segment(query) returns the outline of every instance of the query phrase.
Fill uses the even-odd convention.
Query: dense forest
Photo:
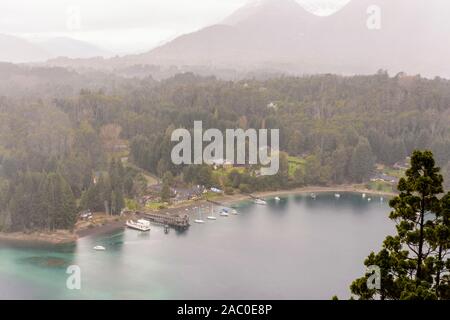
[[[99,73],[85,81],[86,75],[58,68],[24,68],[5,64],[0,67],[0,228],[8,230],[73,228],[78,210],[107,210],[113,214],[119,214],[127,198],[137,197],[145,189],[138,169],[143,169],[162,178],[169,174],[186,182],[251,191],[310,185],[357,183],[367,181],[376,163],[392,165],[418,149],[431,149],[449,184],[450,179],[450,81],[438,78],[432,80],[403,74],[391,77],[383,70],[372,76],[347,76],[325,75],[228,81],[186,73],[158,82],[151,77],[126,79],[116,75]],[[180,127],[192,129],[195,120],[203,120],[203,129],[252,128],[280,129],[281,171],[274,177],[256,177],[253,168],[231,172],[224,180],[216,181],[207,166],[183,167],[173,165],[169,157],[174,144],[170,140],[172,131]],[[301,157],[306,163],[292,175],[288,175],[287,155]],[[125,155],[128,160],[125,166],[121,160]]]

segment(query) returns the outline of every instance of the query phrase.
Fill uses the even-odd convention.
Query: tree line
[[[448,185],[450,178],[450,81],[438,78],[432,80],[403,74],[391,78],[384,70],[372,76],[350,76],[321,75],[300,77],[280,77],[263,80],[254,79],[227,81],[185,73],[158,82],[151,78],[133,79],[114,77],[99,73],[82,82],[86,76],[61,70],[29,69],[22,76],[40,79],[56,79],[64,74],[63,88],[56,86],[26,94],[24,90],[2,90],[0,100],[0,226],[11,224],[18,230],[32,226],[12,219],[15,206],[11,206],[12,199],[23,192],[17,187],[23,184],[25,189],[39,190],[40,183],[23,182],[26,175],[58,175],[68,185],[78,209],[105,210],[105,200],[111,212],[118,213],[123,206],[124,198],[138,197],[145,189],[145,182],[138,170],[143,169],[162,178],[167,172],[189,183],[198,183],[246,191],[288,188],[293,186],[339,184],[366,181],[372,173],[375,163],[390,165],[403,160],[415,150],[431,149]],[[233,171],[225,177],[216,175],[205,167],[174,166],[169,156],[173,146],[169,136],[175,128],[185,128],[191,131],[195,120],[202,121],[204,129],[280,129],[281,169],[278,175],[271,177],[258,177],[256,168]],[[111,159],[117,156],[116,165],[123,156],[115,151],[116,147],[124,144],[129,148],[128,165],[121,169],[120,180],[111,168]],[[288,155],[303,158],[304,164],[289,174]],[[8,68],[9,74],[17,72],[15,68]],[[39,226],[52,227],[42,221]],[[93,184],[93,176],[98,184]]]

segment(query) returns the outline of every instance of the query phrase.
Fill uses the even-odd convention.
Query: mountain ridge
[[[42,62],[59,57],[80,58],[90,58],[100,56],[110,56],[111,54],[87,42],[65,37],[50,38],[45,40],[29,40],[16,36],[4,34],[0,34],[0,58],[0,62],[21,63],[33,63]]]
[[[145,65],[182,66],[237,69],[245,72],[262,69],[269,69],[288,74],[334,73],[341,74],[372,74],[383,68],[393,73],[403,72],[431,77],[436,76],[450,77],[450,67],[442,64],[450,53],[450,48],[446,40],[450,34],[449,28],[445,22],[445,12],[450,13],[450,5],[442,0],[437,0],[427,4],[418,0],[376,0],[380,12],[381,22],[379,30],[372,30],[367,27],[367,22],[373,13],[367,10],[373,5],[373,0],[351,1],[334,14],[326,17],[314,15],[306,10],[294,0],[266,0],[255,6],[244,6],[219,23],[179,37],[146,53],[121,57],[103,61],[102,66],[109,68],[108,64],[116,66]],[[86,61],[78,61],[72,65],[78,66],[95,65]],[[66,60],[65,65],[71,65],[72,61]]]

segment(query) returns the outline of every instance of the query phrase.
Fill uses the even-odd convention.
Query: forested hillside
[[[8,75],[9,79],[33,80],[29,93],[25,84],[11,92],[6,81],[0,83],[0,182],[1,226],[7,230],[72,228],[77,210],[83,209],[102,210],[106,200],[113,214],[118,214],[124,205],[124,197],[136,197],[142,189],[137,172],[130,166],[123,166],[120,157],[128,156],[128,161],[161,177],[170,171],[173,176],[183,175],[188,182],[202,182],[213,185],[221,183],[228,187],[256,190],[308,185],[338,184],[366,182],[376,163],[391,165],[402,160],[415,149],[431,149],[450,182],[450,81],[437,78],[432,80],[402,74],[392,77],[381,71],[377,75],[344,77],[331,75],[320,75],[297,78],[283,77],[263,81],[250,80],[234,82],[196,76],[192,74],[180,74],[158,83],[152,79],[126,79],[99,72],[90,82],[83,83],[84,76],[71,72],[58,78],[55,69],[17,69],[10,67]],[[212,179],[206,167],[175,167],[170,160],[171,147],[170,134],[177,127],[193,128],[194,120],[202,120],[204,129],[213,128],[273,128],[280,129],[281,150],[305,162],[291,176],[287,174],[287,156],[283,154],[280,173],[274,177],[254,177],[249,169],[243,173],[232,172],[226,181]]]

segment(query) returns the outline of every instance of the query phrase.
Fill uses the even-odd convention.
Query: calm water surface
[[[123,230],[103,236],[83,238],[75,245],[46,248],[23,248],[0,245],[0,298],[43,299],[329,299],[336,294],[341,298],[349,298],[349,284],[364,273],[363,262],[370,251],[379,249],[383,239],[395,229],[387,217],[389,212],[387,200],[381,200],[379,196],[372,196],[371,202],[357,194],[347,193],[338,199],[332,194],[319,194],[315,200],[305,195],[282,198],[280,202],[269,200],[267,206],[259,206],[249,202],[239,203],[238,208],[241,215],[227,218],[219,217],[217,221],[208,221],[203,225],[193,225],[183,234],[170,229],[169,234],[165,234],[163,228],[155,225],[149,233],[144,234],[131,230]],[[81,267],[82,290],[66,290],[66,270],[69,265],[77,265]],[[108,249],[104,252],[97,252],[91,248],[101,244]]]

